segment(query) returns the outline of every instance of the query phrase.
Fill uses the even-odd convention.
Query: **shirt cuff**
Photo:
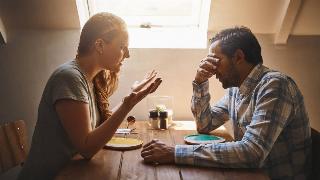
[[[181,164],[194,165],[194,150],[196,149],[196,145],[176,145],[175,148],[175,163],[177,164]]]
[[[208,93],[209,95],[209,82],[208,80],[200,84],[197,84],[197,83],[193,81],[193,96],[197,98],[200,98],[206,96]]]

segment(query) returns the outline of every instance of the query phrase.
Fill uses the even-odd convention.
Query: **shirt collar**
[[[244,81],[243,82],[239,88],[239,90],[240,94],[245,96],[251,93],[251,92],[256,86],[262,77],[264,73],[264,72],[268,70],[268,68],[267,68],[261,64],[259,64],[255,66]]]

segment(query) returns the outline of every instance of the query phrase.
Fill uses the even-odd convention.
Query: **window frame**
[[[207,48],[208,41],[207,37],[208,27],[208,23],[210,10],[211,0],[197,0],[201,6],[199,11],[198,20],[194,23],[190,25],[181,25],[175,26],[155,24],[149,23],[151,24],[128,24],[129,40],[129,47],[132,48],[183,48],[202,49]],[[77,5],[77,6],[83,6],[80,8],[78,7],[79,15],[80,23],[82,29],[84,23],[90,16],[96,12],[94,2],[96,0],[77,0]],[[79,9],[81,9],[84,11],[85,15],[80,15]],[[172,39],[176,39],[173,42]],[[81,3],[78,2],[81,1]]]

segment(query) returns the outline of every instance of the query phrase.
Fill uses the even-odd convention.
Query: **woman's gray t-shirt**
[[[77,64],[75,60],[73,60],[62,65],[55,70],[49,79],[44,90],[38,109],[38,118],[32,139],[31,148],[27,159],[20,174],[18,179],[53,179],[55,176],[77,152],[73,145],[72,145],[55,109],[55,104],[58,100],[65,99],[70,99],[83,102],[89,104],[92,130],[94,129],[98,121],[99,117],[93,91],[93,87],[87,81],[85,76]]]

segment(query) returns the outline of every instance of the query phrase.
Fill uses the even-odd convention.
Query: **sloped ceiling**
[[[212,2],[209,21],[209,30],[214,31],[218,31],[230,27],[237,25],[243,25],[248,27],[257,33],[267,34],[271,33],[275,33],[280,21],[281,13],[283,11],[283,7],[285,3],[285,0],[242,0],[238,1],[234,0],[214,0]]]
[[[76,4],[76,0],[0,0],[0,17],[2,17],[3,22],[8,29],[65,29],[71,29],[80,28],[79,21]]]
[[[320,33],[320,0],[304,0],[302,3],[301,11],[299,13],[296,20],[295,25],[292,30],[292,34],[297,35],[319,35]]]
[[[298,35],[320,35],[320,0],[212,0],[209,23],[209,31],[218,31],[224,28],[231,27],[237,25],[244,25],[250,27],[254,33],[267,34],[273,34],[278,32],[281,27],[284,15],[287,13],[288,2],[293,1],[301,2],[289,34]],[[0,16],[5,26],[9,28],[36,29],[42,28],[49,29],[79,29],[80,27],[76,4],[76,0],[0,0]]]
[[[209,30],[214,31],[219,31],[219,30],[237,25],[243,25],[251,28],[252,32],[263,34],[273,34],[278,32],[281,27],[284,15],[288,14],[288,2],[300,2],[299,8],[297,9],[297,13],[294,19],[290,34],[295,35],[320,35],[320,0],[212,0],[209,23]]]

